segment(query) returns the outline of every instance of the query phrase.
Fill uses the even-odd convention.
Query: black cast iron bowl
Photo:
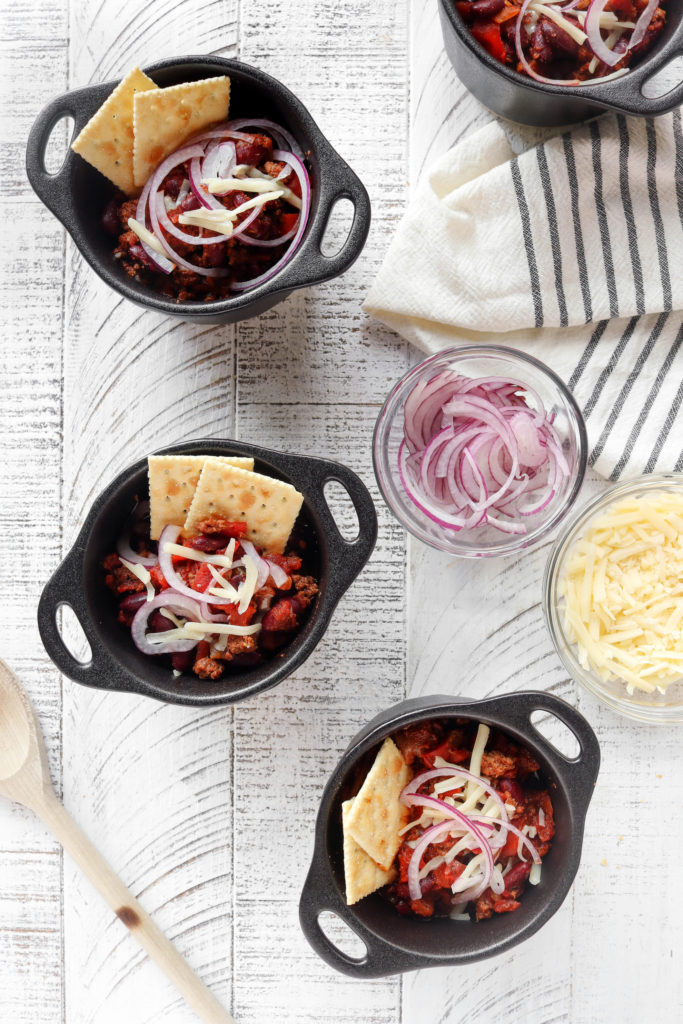
[[[354,737],[333,773],[323,793],[317,821],[313,857],[300,902],[300,923],[311,946],[329,965],[346,974],[361,978],[379,977],[428,967],[468,964],[499,954],[531,936],[559,909],[568,892],[579,865],[585,816],[599,771],[600,755],[597,738],[585,718],[566,702],[545,692],[522,692],[478,701],[442,696],[429,696],[408,700],[379,714]],[[525,887],[518,910],[478,922],[452,921],[448,918],[424,919],[402,916],[376,892],[350,907],[345,904],[341,818],[341,802],[349,796],[355,765],[369,765],[383,739],[405,726],[419,721],[450,717],[470,719],[497,727],[529,749],[538,760],[554,807],[556,833],[544,862],[540,884]],[[565,757],[536,730],[529,717],[536,711],[547,712],[561,720],[575,736],[581,750],[575,759]],[[320,926],[319,915],[329,910],[346,922],[367,947],[362,958],[351,958],[331,942]]]
[[[113,239],[101,227],[101,215],[107,201],[116,191],[112,184],[70,149],[60,170],[53,176],[45,168],[45,153],[53,128],[66,115],[74,118],[74,138],[119,83],[110,82],[69,92],[52,101],[38,116],[29,135],[26,158],[27,177],[38,196],[68,230],[86,261],[105,282],[126,298],[146,308],[199,323],[231,323],[259,315],[287,297],[294,290],[319,283],[344,273],[360,254],[368,234],[371,215],[369,197],[361,181],[327,141],[303,104],[280,82],[264,72],[240,62],[212,56],[168,59],[143,68],[160,87],[226,74],[231,78],[230,117],[267,117],[289,129],[306,153],[311,175],[312,203],[308,225],[298,250],[288,264],[268,282],[245,293],[215,302],[177,302],[128,277],[113,258]],[[346,198],[354,205],[353,221],[347,238],[338,254],[325,257],[320,248],[331,211],[338,200]]]
[[[305,566],[317,579],[320,590],[299,634],[284,648],[261,665],[229,674],[214,682],[201,680],[189,674],[175,679],[168,664],[137,651],[129,632],[117,622],[117,602],[102,582],[101,559],[113,550],[138,498],[145,499],[148,489],[146,458],[123,471],[96,499],[75,543],[42,592],[38,610],[38,625],[45,649],[61,671],[80,684],[101,689],[137,693],[169,703],[198,706],[232,704],[272,688],[297,669],[309,657],[325,633],[337,603],[365,565],[373,549],[377,533],[377,519],[371,495],[358,476],[343,465],[323,459],[283,453],[232,440],[201,439],[164,448],[154,454],[240,455],[254,457],[256,471],[291,482],[305,497],[294,531],[306,542]],[[360,530],[353,542],[343,539],[324,497],[324,486],[331,480],[343,485],[356,511]],[[66,604],[73,609],[91,646],[92,658],[86,663],[79,662],[65,646],[56,621],[59,609]]]
[[[499,115],[524,125],[545,126],[565,125],[581,121],[607,110],[640,116],[653,116],[671,111],[683,102],[683,81],[660,97],[648,98],[641,92],[645,82],[675,58],[683,53],[683,0],[666,0],[667,20],[663,31],[653,48],[635,68],[622,77],[602,84],[568,87],[547,85],[522,75],[494,58],[474,38],[456,9],[454,0],[439,0],[439,10],[446,51],[460,79],[483,104]]]

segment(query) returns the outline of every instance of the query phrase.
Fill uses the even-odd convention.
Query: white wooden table
[[[683,909],[677,857],[683,837],[678,732],[631,725],[574,690],[552,649],[539,606],[546,547],[511,561],[464,564],[407,540],[378,497],[371,472],[370,441],[374,420],[388,389],[418,355],[361,313],[360,304],[403,209],[410,186],[426,163],[492,116],[459,84],[442,49],[435,0],[119,0],[26,0],[20,5],[4,0],[2,11],[3,273],[2,444],[3,640],[0,652],[25,681],[47,734],[53,775],[71,812],[240,1024],[551,1024],[669,1024],[683,1019]],[[57,674],[38,640],[35,613],[42,584],[70,546],[94,495],[125,465],[164,443],[205,435],[232,436],[294,451],[314,451],[348,463],[373,489],[380,517],[379,543],[369,566],[341,604],[325,640],[304,668],[271,693],[233,709],[193,710],[80,688]],[[480,696],[527,687],[549,689],[580,705],[600,734],[604,765],[590,812],[581,870],[563,908],[539,934],[513,952],[468,969],[443,969],[362,984],[336,974],[314,956],[298,929],[297,902],[308,863],[319,795],[338,756],[362,722],[405,695],[433,692]],[[59,93],[168,56],[208,52],[241,57],[280,78],[301,96],[331,141],[361,175],[371,194],[375,218],[366,250],[344,279],[300,293],[261,318],[232,327],[201,329],[140,311],[108,290],[86,266],[57,222],[32,194],[22,167],[29,125],[43,104]],[[190,1024],[194,1017],[29,812],[0,806],[0,1022],[10,1024]]]

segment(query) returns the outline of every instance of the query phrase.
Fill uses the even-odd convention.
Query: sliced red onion
[[[277,588],[284,586],[288,582],[289,578],[288,574],[276,562],[267,559],[266,562],[269,568],[269,573],[272,578]]]
[[[244,234],[241,239],[244,244],[264,248],[272,248],[283,244],[295,235],[298,228],[298,221],[297,224],[285,234],[273,239],[263,240]]]
[[[299,160],[303,160],[303,152],[297,141],[289,131],[280,125],[268,119],[255,119],[244,118],[227,122],[226,127],[233,131],[239,131],[240,128],[249,127],[265,128],[272,136],[279,145],[283,145],[283,140],[297,156]],[[274,159],[281,160],[282,158],[274,155]],[[244,136],[245,139],[249,140],[249,136]]]
[[[535,80],[547,84],[561,86],[578,86],[584,84],[578,79],[551,79],[536,72],[528,61],[523,49],[521,35],[524,19],[528,8],[532,0],[524,0],[515,24],[515,46],[517,57],[528,75]]]
[[[196,157],[191,160],[188,169],[190,184],[193,193],[200,204],[208,209],[224,209],[223,205],[212,195],[208,191],[201,187],[201,181],[203,177],[201,157]]]
[[[228,178],[236,164],[236,155],[235,142],[227,141],[207,147],[201,170],[203,178]]]
[[[158,253],[146,242],[139,238],[139,243],[150,261],[158,271],[167,274],[171,273],[174,267],[166,257]],[[144,226],[150,229],[150,221],[147,215],[148,211],[148,203],[152,182],[152,177],[151,175],[144,187],[137,204],[136,211],[136,220]]]
[[[229,236],[222,234],[217,234],[206,237],[199,235],[191,235],[184,231],[176,224],[172,222],[165,207],[162,195],[157,192],[157,214],[160,225],[166,233],[171,235],[183,242],[195,246],[199,246],[216,244],[228,240]]]
[[[203,601],[200,593],[186,585],[182,578],[176,571],[173,565],[173,556],[164,550],[166,543],[176,544],[181,532],[181,526],[167,525],[163,530],[158,542],[159,558],[159,563],[165,579],[175,591],[200,603],[203,618],[207,621],[217,621],[214,616],[210,616],[206,597]]]
[[[116,548],[118,555],[132,563],[141,565],[145,567],[149,568],[157,564],[158,558],[152,555],[146,556],[141,555],[133,549],[130,543],[130,532],[125,532],[119,539],[117,543]]]
[[[453,830],[453,821],[448,820],[436,824],[425,830],[414,849],[408,868],[408,879],[409,893],[411,900],[419,900],[423,897],[419,876],[421,858],[428,846],[437,841],[445,834]]]
[[[228,267],[214,268],[207,268],[198,266],[186,260],[175,251],[162,233],[159,221],[159,212],[153,191],[149,203],[150,215],[155,233],[160,240],[164,248],[174,263],[202,276],[213,278],[221,278],[227,276],[229,272]],[[224,241],[224,236],[220,236],[213,241]],[[195,238],[195,245],[205,244]],[[163,207],[163,199],[160,203]]]
[[[628,49],[632,49],[640,43],[644,38],[654,15],[659,5],[659,0],[649,0],[647,5],[638,18],[636,22],[635,27],[628,43]]]
[[[501,821],[497,819],[492,819],[480,814],[473,812],[471,816],[481,824],[500,825],[502,830],[510,832],[517,836],[524,846],[528,848],[534,863],[541,864],[541,857],[530,839],[519,829],[508,821]],[[525,861],[525,858],[520,856],[520,860]]]
[[[486,524],[506,533],[522,535],[528,532],[521,518],[540,513],[550,504],[570,472],[559,438],[538,394],[521,382],[499,378],[466,378],[447,370],[428,381],[418,382],[404,404],[404,440],[399,449],[399,473],[408,497],[430,519],[447,529],[463,530]]]
[[[275,160],[285,159],[292,164],[293,169],[300,183],[302,196],[302,207],[296,232],[291,243],[285,252],[268,271],[251,280],[233,283],[232,288],[236,291],[242,291],[260,286],[268,281],[280,271],[290,260],[296,251],[300,243],[307,224],[310,210],[311,193],[309,178],[303,163],[297,156],[276,150],[273,154]]]
[[[201,621],[200,603],[196,600],[171,590],[165,590],[150,601],[143,604],[136,613],[131,624],[131,632],[134,643],[141,652],[148,655],[156,655],[189,651],[197,646],[198,640],[191,639],[152,643],[147,637],[146,631],[149,618],[153,611],[165,607],[175,614],[194,621]],[[164,634],[154,634],[160,638]]]
[[[479,776],[463,768],[457,767],[443,767],[429,770],[418,774],[408,783],[401,793],[399,799],[403,801],[403,797],[414,794],[425,782],[435,778],[461,777],[480,786],[494,800],[497,805],[503,821],[508,822],[508,816],[503,799],[493,787]]]
[[[600,20],[609,0],[592,0],[587,12],[583,27],[587,37],[588,44],[597,58],[610,67],[614,67],[622,57],[621,53],[615,52],[607,46],[602,38]]]
[[[470,895],[468,899],[475,899],[488,887],[494,867],[493,854],[487,838],[479,826],[475,824],[463,813],[436,798],[414,794],[409,794],[402,798],[402,802],[408,805],[436,808],[450,819],[446,824],[449,828],[444,828],[443,822],[440,826],[443,831],[453,831],[455,821],[462,830],[473,835],[486,860],[487,866],[483,879],[475,892]],[[439,826],[433,826],[424,833],[416,847],[408,869],[408,881],[411,899],[421,899],[421,890],[419,882],[419,864],[422,853],[433,839],[424,843],[425,836],[435,828]]]
[[[255,590],[261,589],[265,584],[270,574],[270,564],[264,559],[259,554],[253,543],[247,540],[241,540],[240,543],[242,548],[247,555],[253,559],[257,569],[257,580]]]

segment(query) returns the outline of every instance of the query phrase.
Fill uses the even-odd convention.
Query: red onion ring
[[[159,559],[155,556],[145,556],[141,555],[133,549],[130,543],[130,530],[118,539],[116,547],[117,554],[121,557],[132,563],[141,565],[147,568],[154,567],[157,563]]]
[[[659,5],[658,0],[649,0],[647,5],[638,18],[628,44],[628,49],[631,49],[638,45],[644,38],[654,15]]]
[[[266,562],[269,568],[269,572],[276,587],[280,588],[288,582],[289,578],[288,574],[278,564],[271,560],[267,559]]]
[[[273,153],[274,160],[290,162],[300,182],[302,197],[302,207],[295,235],[290,245],[286,251],[269,270],[251,280],[233,283],[232,288],[236,291],[242,291],[260,286],[268,281],[288,263],[298,248],[308,221],[311,202],[311,192],[309,178],[303,163],[297,156],[277,150]]]
[[[148,655],[155,655],[190,651],[197,646],[198,640],[191,639],[170,641],[163,643],[152,644],[147,638],[146,631],[148,620],[153,611],[160,608],[166,608],[175,613],[193,621],[201,621],[200,606],[199,602],[172,590],[165,590],[150,601],[144,603],[137,611],[132,621],[131,632],[134,643],[141,652]]]
[[[480,786],[495,801],[501,815],[501,819],[505,822],[509,821],[504,801],[493,787],[479,776],[465,769],[458,767],[451,768],[444,767],[433,769],[420,773],[411,780],[401,792],[399,799],[403,801],[403,797],[414,794],[425,782],[432,779],[450,777],[461,777]]]
[[[442,822],[440,827],[445,831],[453,829],[453,822],[457,822],[464,829],[465,833],[471,833],[477,841],[487,862],[487,867],[482,881],[473,893],[468,896],[469,900],[475,899],[489,886],[495,865],[491,848],[487,839],[479,827],[475,824],[463,813],[436,798],[414,794],[410,794],[401,799],[403,803],[414,806],[435,807],[451,820],[447,823],[451,829],[444,829]],[[415,900],[420,899],[422,895],[419,879],[419,866],[421,855],[432,840],[424,842],[425,836],[438,826],[433,826],[424,833],[415,849],[408,868],[408,881],[411,899]]]
[[[174,591],[199,603],[202,616],[206,621],[220,621],[210,613],[206,599],[202,600],[201,592],[195,590],[187,586],[180,575],[176,571],[173,565],[173,556],[164,550],[165,543],[176,543],[181,532],[181,526],[167,525],[163,530],[158,542],[159,562],[164,577]]]
[[[600,20],[609,0],[592,0],[587,11],[583,27],[587,37],[588,44],[597,58],[609,67],[616,65],[623,55],[610,49],[602,39]]]
[[[281,146],[283,140],[297,156],[301,162],[303,159],[303,152],[297,141],[289,131],[280,125],[268,119],[259,118],[255,119],[243,118],[242,119],[232,120],[225,124],[232,132],[244,127],[256,127],[265,128]],[[243,137],[249,140],[249,135]]]

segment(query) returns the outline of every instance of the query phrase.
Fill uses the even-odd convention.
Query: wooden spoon
[[[233,1019],[212,994],[155,924],[70,816],[56,795],[50,777],[42,733],[30,703],[17,677],[0,658],[0,794],[33,810],[42,820],[101,894],[117,916],[135,936],[151,958],[160,967],[200,1018],[209,1024],[235,1024]]]

